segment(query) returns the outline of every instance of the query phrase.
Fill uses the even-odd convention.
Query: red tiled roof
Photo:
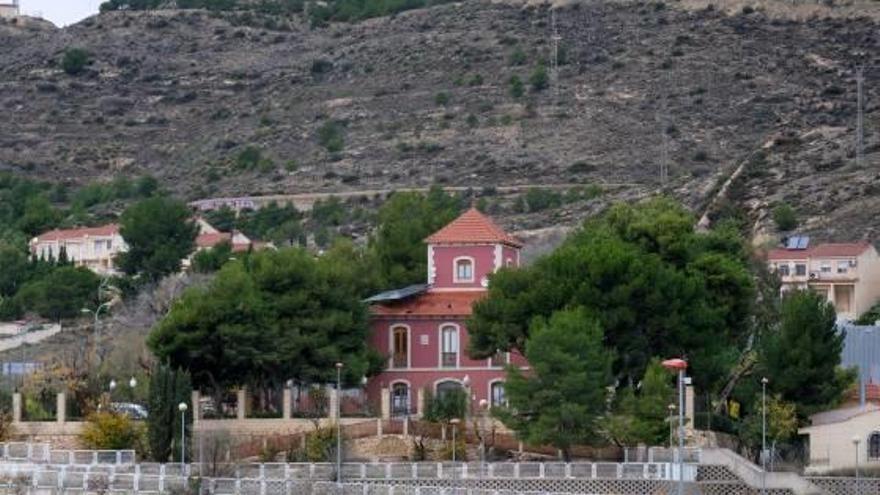
[[[109,224],[103,226],[60,230],[56,229],[42,234],[37,237],[37,242],[48,242],[62,240],[68,240],[82,238],[87,236],[91,237],[102,236],[111,236],[119,233],[119,226],[116,224]]]
[[[521,247],[522,243],[514,237],[508,234],[489,218],[481,213],[475,208],[471,208],[444,227],[427,238],[425,242],[432,244],[442,244],[465,243],[469,244],[500,243],[517,247]]]
[[[806,249],[799,250],[791,249],[778,248],[770,250],[767,255],[768,260],[793,260],[806,259],[810,257],[851,257],[860,255],[872,246],[871,242],[863,242],[853,243],[830,243],[822,244]]]
[[[223,242],[230,242],[232,237],[230,233],[219,232],[217,233],[213,233],[199,234],[196,239],[196,245],[200,248],[211,248]]]
[[[469,291],[465,292],[428,292],[421,295],[400,301],[373,305],[371,309],[372,313],[377,316],[469,316],[472,312],[472,306],[476,302],[486,296],[486,291]]]

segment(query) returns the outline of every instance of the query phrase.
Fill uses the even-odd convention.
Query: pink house
[[[470,409],[475,410],[484,399],[488,407],[504,404],[504,368],[508,363],[524,367],[528,365],[522,356],[502,352],[490,359],[474,360],[467,355],[468,337],[466,322],[472,311],[472,305],[487,294],[488,275],[504,267],[519,266],[521,243],[473,207],[443,228],[426,239],[428,260],[427,283],[382,293],[369,299],[372,314],[370,344],[388,359],[386,370],[369,381],[368,392],[371,397],[382,397],[382,416],[421,415],[424,411],[425,390],[439,396],[451,389],[465,388],[471,399]]]

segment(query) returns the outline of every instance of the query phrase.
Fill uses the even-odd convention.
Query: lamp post
[[[684,495],[684,472],[683,474],[684,438],[685,431],[684,428],[684,383],[685,373],[688,363],[682,359],[676,358],[663,361],[662,364],[665,368],[678,373],[679,405],[678,449],[678,462],[679,466],[678,481],[678,487],[677,491],[678,495]]]
[[[337,484],[341,484],[342,477],[341,466],[342,447],[341,434],[341,409],[340,405],[341,399],[341,371],[344,366],[343,362],[337,362],[335,365],[337,373],[336,390],[336,410],[337,450],[336,454],[337,474]]]
[[[188,407],[185,402],[179,402],[178,408],[181,414],[181,475],[185,477],[185,418]]]
[[[100,356],[98,352],[99,328],[99,318],[102,310],[109,308],[111,302],[106,302],[99,305],[94,311],[90,309],[86,308],[81,309],[81,313],[86,314],[94,314],[93,335],[93,349],[96,359],[96,363],[100,361]]]
[[[766,441],[767,420],[766,417],[766,388],[769,381],[766,377],[761,378],[762,390],[762,448],[761,453],[762,475],[762,495],[766,494],[766,460],[767,456]]]
[[[856,487],[856,495],[861,495],[860,478],[859,460],[860,454],[860,446],[861,438],[858,436],[852,436],[852,442],[855,448],[855,465]]]
[[[671,403],[667,405],[668,413],[667,421],[669,422],[669,444],[670,448],[673,448],[674,442],[674,413],[676,406]]]
[[[480,476],[482,478],[485,467],[485,452],[486,448],[485,443],[486,428],[485,421],[487,419],[488,409],[488,401],[485,399],[481,399],[479,403],[481,413],[480,416],[480,429],[479,433],[480,443]]]
[[[136,389],[138,383],[135,377],[133,375],[128,382],[130,393],[131,400],[134,404],[135,400],[135,387]]]
[[[452,426],[452,451],[453,473],[454,478],[456,474],[455,468],[457,449],[457,427],[460,421],[458,418],[453,418],[450,422]]]

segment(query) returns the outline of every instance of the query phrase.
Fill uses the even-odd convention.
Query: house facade
[[[490,359],[471,360],[467,352],[469,338],[466,321],[472,313],[472,305],[487,295],[488,275],[502,268],[519,266],[521,243],[475,209],[470,209],[444,228],[427,238],[427,283],[382,293],[367,300],[371,305],[371,326],[370,345],[388,359],[385,371],[370,379],[367,388],[370,397],[383,397],[382,411],[385,416],[423,415],[426,395],[439,396],[453,389],[464,389],[470,400],[469,408],[472,412],[484,402],[489,407],[505,404],[504,385],[505,367],[510,364],[527,368],[526,359],[515,353],[500,353]]]
[[[0,18],[12,18],[18,16],[20,13],[18,0],[0,0]]]
[[[780,276],[782,283],[782,290],[810,289],[822,295],[833,304],[840,318],[850,320],[858,318],[880,300],[880,257],[872,244],[867,242],[857,243],[832,243],[798,247],[786,247],[771,250],[767,255],[769,268]]]
[[[856,465],[856,456],[858,452],[858,465],[863,469],[880,468],[880,406],[870,402],[863,406],[848,406],[813,415],[810,419],[812,425],[800,429],[799,433],[809,437],[809,463],[807,473],[821,474],[842,469],[854,469]]]
[[[100,227],[54,230],[44,233],[30,241],[30,251],[32,256],[42,259],[59,259],[63,249],[67,258],[76,266],[83,266],[99,274],[114,274],[118,272],[114,259],[118,253],[126,251],[128,247],[121,235],[117,224],[110,224]]]

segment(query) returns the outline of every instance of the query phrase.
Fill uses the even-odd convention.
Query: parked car
[[[126,416],[134,420],[146,420],[148,417],[148,412],[146,408],[140,404],[115,402],[110,404],[110,409],[115,412]]]

